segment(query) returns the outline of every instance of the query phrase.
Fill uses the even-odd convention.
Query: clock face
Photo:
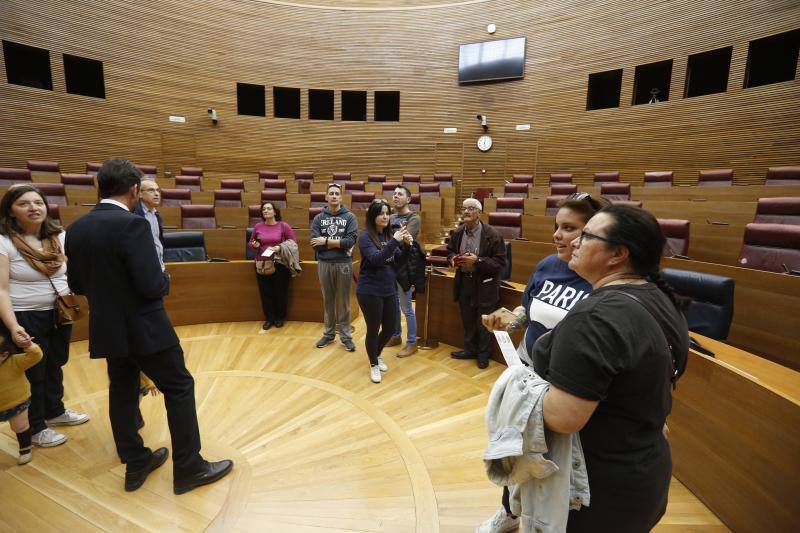
[[[492,146],[493,142],[491,136],[487,135],[481,135],[477,141],[477,148],[482,151],[488,151]]]

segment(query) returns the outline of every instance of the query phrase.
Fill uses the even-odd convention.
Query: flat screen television
[[[459,84],[498,80],[523,78],[524,74],[526,41],[524,37],[459,45]]]

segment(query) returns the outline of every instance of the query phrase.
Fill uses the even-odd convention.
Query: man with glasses
[[[161,196],[161,190],[158,185],[154,180],[142,180],[139,193],[139,201],[134,209],[134,213],[145,218],[149,223],[161,269],[165,270],[163,259],[164,242],[163,231],[163,223],[161,215],[157,212],[157,208],[160,204]]]
[[[481,315],[490,313],[496,309],[499,301],[499,292],[500,274],[506,263],[505,241],[493,227],[480,221],[482,206],[480,202],[472,197],[463,201],[463,223],[453,234],[448,244],[448,260],[452,266],[457,267],[454,283],[454,300],[458,302],[464,331],[464,350],[452,352],[451,356],[456,359],[477,359],[477,367],[483,369],[487,367],[491,348],[491,334],[482,326]]]

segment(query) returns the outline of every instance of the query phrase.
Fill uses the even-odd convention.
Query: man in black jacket
[[[499,301],[500,274],[506,263],[506,251],[504,241],[497,231],[489,225],[481,222],[480,217],[482,206],[478,200],[469,197],[463,201],[463,224],[454,231],[447,246],[449,263],[457,268],[454,283],[454,300],[458,302],[464,330],[464,350],[453,352],[452,357],[458,359],[477,359],[477,366],[482,369],[487,367],[492,345],[490,332],[482,325],[481,315],[490,313],[496,309]]]
[[[168,455],[166,447],[153,451],[145,447],[136,427],[140,368],[164,395],[173,449],[174,493],[180,494],[221,478],[232,469],[232,461],[206,462],[200,454],[200,439],[194,397],[194,380],[186,368],[180,343],[164,308],[163,297],[169,290],[169,276],[160,267],[150,227],[146,220],[131,213],[138,199],[141,173],[130,160],[110,159],[103,164],[97,176],[101,202],[88,214],[75,221],[67,232],[65,249],[68,259],[68,282],[74,292],[88,296],[90,309],[89,344],[90,358],[106,358],[110,381],[109,398],[109,415],[118,455],[126,466],[125,489],[131,491],[139,488],[150,473],[164,463]]]

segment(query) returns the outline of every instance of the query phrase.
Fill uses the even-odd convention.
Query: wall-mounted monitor
[[[459,45],[459,83],[472,83],[476,82],[523,78],[524,74],[526,41],[524,37]]]

